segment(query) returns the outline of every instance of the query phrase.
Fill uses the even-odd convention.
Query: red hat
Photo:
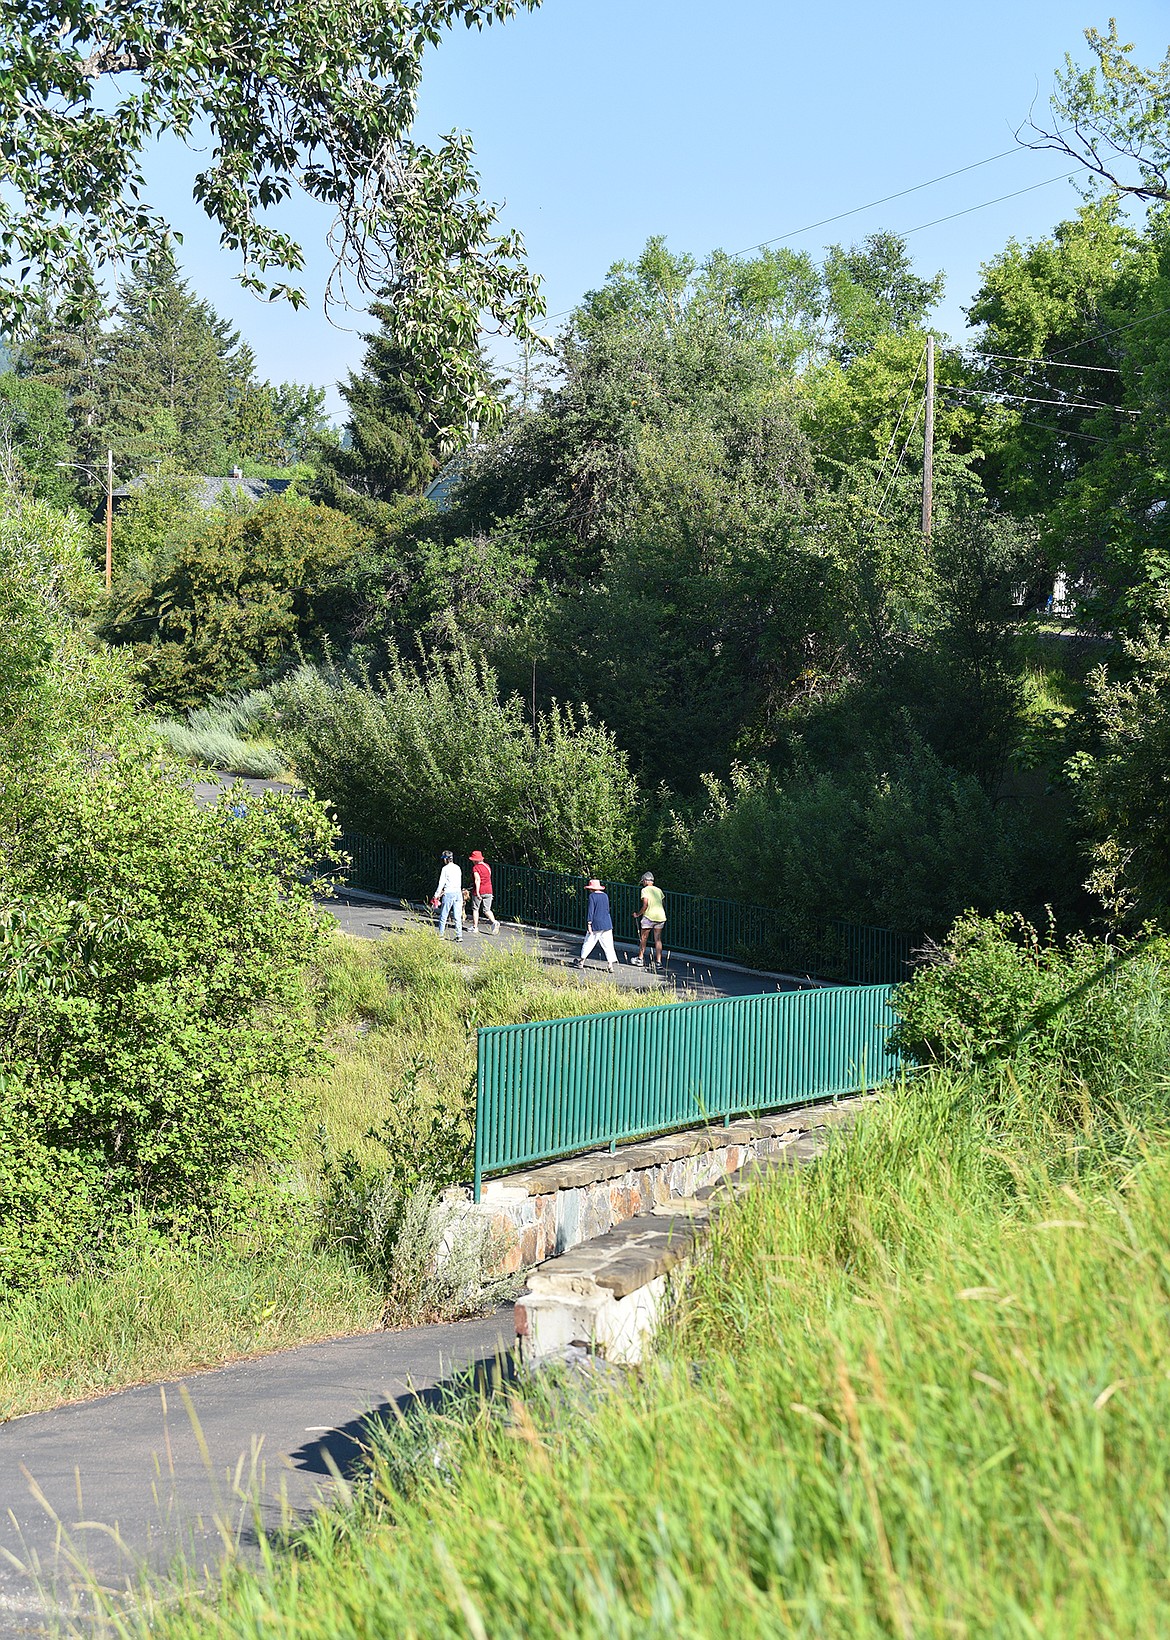
[[[473,863],[484,863],[484,856],[480,850],[474,850],[469,856],[469,861]]]

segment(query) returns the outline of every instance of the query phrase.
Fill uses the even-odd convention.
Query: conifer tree
[[[103,419],[101,376],[105,338],[97,314],[75,325],[61,321],[55,315],[48,318],[20,350],[13,364],[21,376],[59,391],[63,395],[76,461],[94,471],[93,482],[83,483],[78,473],[78,487],[86,494],[96,494],[97,470],[104,462],[105,450],[101,443]]]
[[[236,452],[231,449],[235,405],[253,382],[255,357],[236,331],[205,302],[195,296],[169,256],[161,255],[146,270],[123,283],[118,292],[118,324],[107,340],[101,378],[102,436],[123,468],[156,464],[192,473],[225,471]]]
[[[339,389],[349,409],[348,448],[328,452],[327,464],[348,486],[377,499],[421,490],[438,469],[442,418],[420,370],[395,333],[392,307],[377,301],[370,306],[370,315],[379,322],[379,330],[368,336],[361,374],[351,373]]]

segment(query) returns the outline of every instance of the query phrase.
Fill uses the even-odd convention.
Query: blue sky
[[[1117,0],[1098,15],[1057,0],[985,0],[965,6],[920,0],[829,0],[803,7],[762,0],[547,0],[541,10],[480,34],[459,29],[431,56],[420,101],[418,133],[426,137],[459,126],[474,136],[486,196],[505,205],[504,219],[524,233],[532,267],[543,276],[550,313],[567,308],[654,233],[700,256],[718,246],[733,253],[774,237],[815,253],[834,240],[847,244],[879,228],[913,230],[907,243],[922,273],[947,272],[947,293],[936,320],[957,336],[981,266],[1009,237],[1038,238],[1077,206],[1071,182],[1032,187],[1069,169],[1056,155],[1023,151],[808,234],[794,230],[1007,150],[1033,102],[1045,112],[1053,74],[1066,51],[1085,60],[1084,26],[1105,27],[1110,9],[1146,64],[1164,56],[1170,31],[1166,0]],[[193,159],[173,145],[160,150],[149,168],[156,192],[186,236],[181,259],[196,289],[243,330],[266,376],[332,385],[361,358],[360,314],[332,326],[321,312],[327,219],[306,202],[287,213],[309,252],[309,310],[259,304],[232,281],[236,267],[188,196]],[[936,220],[1008,194],[1017,196],[941,223]]]

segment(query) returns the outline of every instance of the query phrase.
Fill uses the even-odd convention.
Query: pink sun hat
[[[599,891],[603,888],[601,882],[595,877],[588,880],[585,886],[587,890],[594,891]]]

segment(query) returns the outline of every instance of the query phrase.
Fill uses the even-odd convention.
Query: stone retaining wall
[[[593,1241],[636,1215],[649,1213],[677,1199],[693,1198],[699,1191],[741,1170],[747,1162],[776,1154],[817,1129],[851,1120],[862,1098],[854,1097],[829,1104],[813,1105],[762,1118],[664,1136],[609,1151],[596,1151],[485,1182],[480,1203],[473,1203],[467,1190],[447,1190],[443,1200],[464,1215],[487,1217],[500,1254],[495,1273],[508,1274],[533,1267],[584,1242]]]

